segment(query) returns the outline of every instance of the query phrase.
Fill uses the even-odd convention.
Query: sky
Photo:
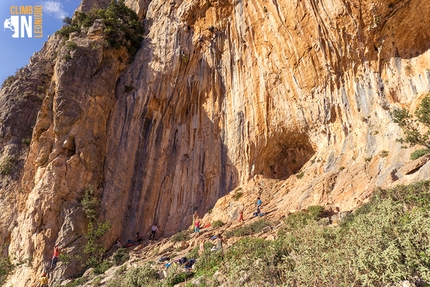
[[[42,48],[43,44],[48,39],[48,35],[52,35],[63,26],[63,20],[65,16],[72,17],[75,10],[80,5],[80,0],[0,0],[0,22],[2,27],[0,31],[0,84],[9,76],[14,74],[18,69],[27,65],[31,56]],[[35,19],[38,15],[34,13],[30,15],[25,11],[20,11],[28,14],[17,14],[21,6],[42,6],[42,37],[40,37],[40,29],[37,29]],[[28,22],[29,16],[33,17],[33,24],[25,26],[25,21],[21,21],[21,17],[16,17],[17,15],[25,18]],[[27,32],[30,29],[33,38],[29,38]],[[14,19],[9,22],[13,24],[12,25],[4,23],[8,19]],[[13,25],[17,19],[21,25]],[[18,39],[11,36],[16,34],[20,35]],[[18,5],[18,9],[14,8]],[[15,26],[19,26],[17,30]]]

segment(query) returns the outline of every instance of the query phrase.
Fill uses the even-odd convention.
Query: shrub
[[[194,259],[199,257],[199,252],[198,254],[199,248],[199,246],[198,246],[194,248],[186,255],[186,258],[194,258]]]
[[[389,152],[390,151],[383,150],[379,153],[380,157],[384,158],[388,156]]]
[[[427,149],[420,149],[415,151],[411,153],[410,158],[411,160],[415,160],[425,155],[430,153],[430,150],[426,148]]]
[[[307,213],[303,211],[299,211],[299,212],[288,215],[284,220],[284,228],[288,231],[296,230],[302,228],[307,225],[314,219]]]
[[[404,133],[404,137],[397,140],[402,143],[407,143],[411,146],[420,145],[430,149],[430,93],[428,93],[421,101],[413,117],[407,109],[395,109],[391,112],[391,116],[394,122],[397,123]],[[426,132],[421,132],[423,127],[425,127]]]
[[[296,174],[296,178],[300,179],[304,177],[303,176],[306,174],[303,172],[299,172],[301,173]]]
[[[323,216],[325,209],[323,206],[318,206],[319,205],[315,206],[309,206],[306,211],[314,220],[317,220],[323,217]]]
[[[243,192],[238,191],[238,193],[237,191],[234,195],[234,200],[238,201],[236,200],[238,200],[243,196]]]
[[[153,286],[156,281],[158,277],[157,271],[147,264],[144,265],[136,268],[131,269],[126,275],[125,282],[126,286],[140,287],[149,286]]]
[[[9,273],[13,270],[13,266],[10,261],[10,258],[8,257],[0,257],[0,284],[2,287]]]
[[[108,260],[104,260],[101,262],[95,262],[95,264],[93,264],[94,269],[94,273],[97,274],[102,274],[110,268],[111,268],[113,264],[109,261]],[[87,262],[88,264],[88,261]]]
[[[67,41],[66,47],[70,50],[75,50],[78,46],[75,42],[71,41],[69,41],[68,43]]]
[[[263,228],[267,226],[271,226],[271,223],[266,220],[267,219],[262,218],[254,222],[237,228],[226,232],[225,236],[228,238],[234,236],[238,237],[241,236],[245,236],[253,234],[260,232]]]
[[[96,20],[101,20],[105,25],[105,33],[108,46],[117,49],[124,45],[132,57],[140,47],[143,34],[143,30],[140,23],[139,23],[137,14],[132,10],[126,6],[123,0],[118,1],[111,1],[109,5],[106,9],[93,9],[86,13],[77,11],[72,19],[63,19],[64,25],[56,34],[61,36],[65,39],[69,38],[70,33],[75,32],[79,32],[92,26]]]
[[[187,230],[183,230],[181,231],[180,231],[171,237],[171,241],[176,242],[185,241],[189,240],[189,235]]]
[[[130,259],[130,256],[126,248],[120,248],[113,254],[113,258],[115,265],[121,265]]]
[[[105,252],[105,247],[99,243],[99,239],[110,229],[110,221],[100,222],[97,220],[98,206],[98,199],[93,186],[90,186],[84,190],[84,196],[81,202],[84,211],[88,222],[87,232],[85,236],[87,240],[87,243],[84,248],[84,253],[90,255],[86,262],[86,266],[94,268],[96,273],[102,273],[110,267],[108,262],[103,260],[103,256]]]
[[[15,167],[16,161],[14,158],[10,157],[7,157],[3,159],[3,160],[0,164],[0,174],[3,175],[10,175],[13,171]]]
[[[218,220],[212,223],[212,227],[216,228],[218,227],[222,227],[224,224],[225,223],[220,220]]]

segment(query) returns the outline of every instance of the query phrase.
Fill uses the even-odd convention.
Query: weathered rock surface
[[[34,66],[43,58],[49,85],[44,94],[44,101],[29,110],[40,109],[34,129],[29,152],[20,154],[20,175],[2,177],[0,206],[9,211],[1,216],[0,243],[5,242],[9,254],[17,260],[30,259],[28,264],[17,269],[7,283],[14,286],[29,286],[45,261],[49,261],[52,247],[58,243],[63,251],[72,254],[82,253],[86,226],[80,201],[84,188],[93,185],[101,199],[101,220],[109,219],[113,226],[103,239],[106,245],[112,244],[116,238],[129,239],[138,231],[146,233],[154,220],[160,225],[160,235],[170,235],[190,224],[193,209],[201,215],[215,205],[215,214],[226,221],[234,219],[240,208],[252,208],[253,202],[234,201],[228,193],[241,186],[254,197],[260,196],[277,218],[310,205],[329,205],[342,211],[354,208],[369,197],[374,187],[405,183],[428,177],[430,166],[426,163],[419,171],[409,175],[398,171],[410,157],[397,141],[400,130],[390,119],[389,112],[393,107],[415,107],[430,88],[429,56],[430,37],[428,33],[430,2],[415,0],[344,1],[336,0],[259,1],[195,0],[191,1],[127,0],[127,4],[143,17],[146,34],[141,48],[131,63],[127,64],[125,52],[105,49],[102,31],[96,27],[85,35],[73,35],[78,48],[70,50],[57,39],[51,38]],[[15,128],[21,133],[18,117],[9,122],[3,121],[0,128],[2,134],[1,155],[6,158]],[[13,83],[1,91],[0,103],[3,118],[7,99],[21,83]],[[53,278],[72,275],[76,270],[77,262],[66,267],[60,265]],[[84,1],[82,11],[96,2],[104,6],[103,1]],[[22,127],[34,124],[34,115]],[[14,187],[23,187],[20,194]]]

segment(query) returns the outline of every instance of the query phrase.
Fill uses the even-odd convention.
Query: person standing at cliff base
[[[52,257],[50,269],[54,269],[56,266],[58,259],[59,254],[59,250],[58,245],[54,247],[54,250],[53,257]]]
[[[149,238],[150,241],[152,236],[152,240],[155,240],[155,236],[156,232],[158,229],[158,227],[156,223],[154,223],[151,228],[151,234]]]
[[[136,235],[136,244],[141,244],[143,239],[139,232],[137,232]]]
[[[239,213],[239,220],[237,221],[242,222],[243,220],[243,210],[240,210]]]
[[[260,208],[262,204],[262,202],[259,196],[257,199],[257,204],[256,204],[258,208]]]
[[[42,276],[39,280],[39,286],[42,287],[48,287],[48,280],[46,272],[45,271],[42,275]]]

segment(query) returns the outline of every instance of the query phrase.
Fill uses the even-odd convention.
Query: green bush
[[[78,46],[75,42],[71,41],[69,41],[68,43],[67,41],[66,47],[70,50],[75,50]]]
[[[109,230],[111,225],[109,221],[101,222],[97,221],[98,205],[98,198],[94,189],[93,186],[90,186],[84,190],[84,195],[81,204],[83,208],[85,214],[88,221],[87,232],[85,236],[87,240],[87,243],[84,248],[83,253],[90,255],[85,263],[87,267],[91,267],[94,268],[95,272],[99,274],[103,273],[109,268],[111,263],[103,260],[103,256],[106,250],[106,248],[98,242],[104,234]]]
[[[234,195],[234,200],[238,201],[236,200],[238,200],[243,196],[243,192],[238,191],[238,193],[237,191]]]
[[[304,227],[310,223],[313,219],[309,214],[303,211],[299,211],[299,212],[294,213],[287,216],[284,220],[284,224],[283,228],[287,230],[288,231],[296,230]]]
[[[108,260],[104,260],[101,262],[95,262],[95,264],[93,264],[94,268],[94,273],[97,274],[102,274],[110,268],[111,268],[113,264]],[[88,264],[88,261],[87,262]]]
[[[130,256],[127,249],[125,248],[120,248],[113,254],[113,258],[115,265],[121,265],[130,259]]]
[[[14,158],[10,157],[7,157],[3,159],[3,160],[0,164],[0,174],[3,175],[10,175],[13,171],[15,167],[16,163],[16,161]]]
[[[270,225],[272,224],[265,219],[263,218],[258,220],[251,223],[226,232],[225,236],[228,238],[234,236],[238,237],[245,236],[246,236],[260,232],[263,228],[267,226],[272,226]]]
[[[220,220],[216,220],[218,221],[213,222],[211,226],[215,228],[220,227],[222,227],[224,224],[225,223]]]
[[[296,174],[296,178],[299,179],[303,178],[305,174],[304,172],[299,172],[301,173]]]
[[[125,282],[126,287],[130,286],[137,287],[154,286],[155,285],[158,278],[158,276],[157,271],[148,264],[135,268],[131,269],[126,275]]]
[[[97,19],[101,20],[105,25],[105,33],[108,46],[117,49],[124,45],[131,56],[135,54],[140,47],[143,35],[143,30],[136,13],[125,5],[124,0],[120,0],[118,1],[112,0],[106,9],[93,9],[86,13],[77,11],[72,19],[68,18],[63,20],[65,25],[55,34],[62,36],[65,40],[69,38],[70,33],[75,32],[79,32],[92,26]]]
[[[430,153],[430,150],[426,148],[427,149],[420,149],[415,151],[411,153],[410,158],[411,160],[415,160],[425,155]]]
[[[399,109],[395,109],[391,112],[391,116],[394,122],[397,123],[402,130],[405,137],[396,140],[402,143],[407,143],[411,146],[420,145],[430,149],[430,93],[428,93],[421,101],[413,116],[409,112],[406,108]]]
[[[9,257],[0,257],[0,286],[4,286],[3,285],[9,273],[13,270],[13,266],[11,262],[10,261]]]
[[[325,210],[323,206],[309,206],[306,211],[314,220],[317,220],[323,217],[324,213]]]
[[[180,231],[172,236],[170,240],[174,242],[186,241],[189,240],[189,234],[187,230],[184,230]]]

